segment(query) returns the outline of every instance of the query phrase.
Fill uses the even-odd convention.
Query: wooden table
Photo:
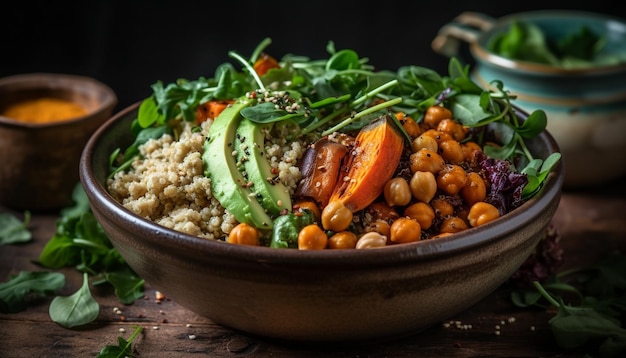
[[[27,310],[13,314],[0,314],[0,357],[94,357],[106,344],[117,344],[117,336],[128,338],[136,325],[143,325],[144,331],[133,343],[137,357],[184,357],[191,356],[234,357],[248,356],[261,357],[410,357],[420,356],[443,357],[581,357],[583,352],[566,352],[559,348],[552,338],[548,322],[554,313],[536,309],[519,309],[509,301],[509,288],[503,286],[472,308],[450,320],[461,322],[461,329],[454,324],[448,327],[443,323],[421,333],[390,342],[352,346],[313,346],[291,345],[237,332],[199,316],[168,299],[158,302],[154,288],[146,286],[146,298],[128,306],[123,306],[109,289],[92,289],[92,294],[101,306],[99,317],[95,322],[77,329],[66,329],[51,321],[48,314],[48,306],[52,297],[31,302]],[[618,181],[593,191],[588,190],[564,191],[559,208],[553,220],[554,225],[561,234],[565,257],[564,269],[593,261],[611,250],[626,252],[626,190]],[[6,282],[9,274],[16,274],[22,270],[42,270],[33,263],[55,230],[57,215],[33,215],[30,227],[34,240],[26,244],[0,246],[0,282]],[[69,295],[80,287],[82,275],[72,268],[60,270],[66,275],[67,282],[60,295]],[[21,217],[22,213],[0,207],[0,212],[11,212]],[[121,314],[115,313],[115,308],[121,309]]]

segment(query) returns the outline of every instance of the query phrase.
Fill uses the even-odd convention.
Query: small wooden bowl
[[[45,123],[29,123],[0,115],[0,185],[0,203],[10,208],[34,211],[49,211],[59,209],[72,203],[71,197],[73,189],[79,181],[78,169],[81,152],[93,132],[110,117],[118,100],[113,90],[104,84],[92,78],[67,74],[34,73],[10,76],[0,79],[0,114],[10,105],[20,101],[45,97],[69,100],[83,107],[87,113],[74,119]]]

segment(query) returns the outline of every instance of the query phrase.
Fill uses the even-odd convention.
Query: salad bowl
[[[80,177],[95,216],[123,258],[150,285],[181,305],[224,326],[254,335],[293,342],[319,342],[350,343],[394,339],[429,328],[471,307],[504,283],[526,260],[543,237],[558,206],[564,177],[564,167],[559,163],[551,170],[538,193],[518,208],[487,224],[443,238],[390,246],[367,250],[310,250],[306,251],[239,245],[201,238],[166,228],[133,213],[116,201],[107,190],[108,166],[110,155],[115,149],[129,145],[134,139],[127,129],[138,114],[138,103],[117,114],[96,131],[86,146],[81,156]],[[527,142],[529,148],[536,156],[545,157],[559,151],[556,142],[547,131]]]

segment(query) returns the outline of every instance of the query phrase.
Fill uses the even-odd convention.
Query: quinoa
[[[204,173],[204,164],[202,160],[203,145],[212,120],[203,122],[199,128],[188,122],[181,123],[178,139],[167,133],[158,139],[151,139],[139,147],[140,155],[133,161],[131,170],[116,173],[107,183],[108,190],[115,200],[134,213],[158,224],[187,234],[209,239],[224,240],[238,221],[212,196],[211,181]],[[265,154],[272,167],[278,171],[278,177],[293,193],[302,176],[297,165],[306,148],[306,144],[296,141],[291,142],[285,139],[288,128],[276,125],[276,130],[266,134]]]

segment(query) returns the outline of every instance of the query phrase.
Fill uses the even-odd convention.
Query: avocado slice
[[[257,124],[248,119],[243,118],[239,124],[236,133],[236,142],[235,149],[237,152],[237,163],[243,170],[243,175],[252,185],[249,189],[255,193],[257,198],[272,218],[278,216],[284,210],[291,211],[292,207],[291,199],[288,188],[278,180],[277,175],[272,173],[272,168],[264,153],[265,133],[272,128],[272,123],[262,124]]]
[[[235,152],[235,137],[237,129],[242,118],[240,114],[241,109],[253,104],[253,99],[241,98],[218,115],[209,128],[208,137],[203,146],[202,158],[205,165],[205,175],[211,179],[211,187],[213,195],[239,222],[248,224],[260,229],[272,229],[273,221],[256,198],[256,194],[251,191],[248,182],[237,166]]]

